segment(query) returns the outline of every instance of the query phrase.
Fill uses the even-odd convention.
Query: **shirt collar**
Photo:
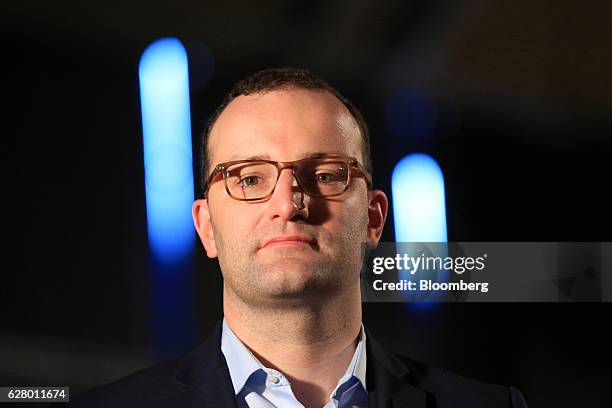
[[[226,360],[234,389],[236,395],[238,395],[253,372],[263,368],[263,366],[243,343],[238,338],[228,326],[225,319],[223,319],[222,327],[221,348]]]
[[[361,324],[360,335],[360,339],[352,359],[343,377],[347,379],[354,375],[361,383],[364,389],[366,389],[366,363],[367,358],[365,350],[366,350],[366,335],[363,324]]]
[[[221,348],[227,363],[235,394],[238,395],[253,372],[265,368],[259,361],[233,332],[227,324],[225,319],[223,319],[222,327]],[[340,385],[354,376],[361,382],[362,386],[366,389],[366,336],[363,324],[361,324],[360,335],[360,339],[358,343],[354,354],[344,374],[339,380],[338,385]]]

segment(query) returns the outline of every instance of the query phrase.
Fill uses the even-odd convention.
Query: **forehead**
[[[347,155],[361,159],[361,138],[359,128],[355,120],[346,107],[333,95],[326,91],[292,88],[236,97],[220,115],[210,134],[208,148],[211,164],[253,157],[259,157],[282,161],[296,160],[317,153],[331,153]]]

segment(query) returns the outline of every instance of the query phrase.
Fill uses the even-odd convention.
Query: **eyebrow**
[[[254,155],[245,156],[241,155],[235,155],[230,157],[228,161],[251,160],[270,160],[269,155],[265,154],[258,154]]]
[[[318,158],[327,156],[331,155],[335,155],[348,156],[347,152],[335,151],[329,151],[327,152],[318,152],[308,153],[301,155],[299,159],[308,158]],[[250,160],[272,160],[268,154],[264,153],[262,154],[258,154],[246,156],[238,155],[233,156],[227,161]]]

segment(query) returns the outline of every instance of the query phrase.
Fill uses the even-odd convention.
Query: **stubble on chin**
[[[280,302],[297,305],[302,301],[313,305],[332,296],[341,296],[347,285],[350,285],[350,280],[358,280],[359,271],[354,272],[354,257],[348,257],[343,248],[338,248],[329,254],[320,248],[319,253],[292,255],[291,248],[275,248],[273,254],[266,254],[267,260],[257,254],[257,245],[255,249],[234,245],[229,248],[226,242],[218,246],[219,260],[224,278],[224,284],[232,294],[251,307],[261,308],[269,306],[278,306]]]

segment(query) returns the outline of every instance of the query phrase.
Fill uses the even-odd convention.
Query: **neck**
[[[329,396],[346,370],[354,354],[359,335],[361,323],[361,313],[360,294],[358,289],[351,295],[336,296],[332,299],[315,302],[305,301],[301,304],[284,305],[280,304],[275,307],[255,307],[246,304],[226,288],[224,290],[224,314],[228,325],[236,335],[266,367],[276,369],[284,374],[292,384],[292,391],[305,407],[320,407],[329,401]]]

